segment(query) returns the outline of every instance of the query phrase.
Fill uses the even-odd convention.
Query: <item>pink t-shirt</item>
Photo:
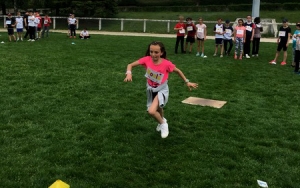
[[[242,26],[237,26],[235,27],[236,33],[236,37],[239,38],[243,38],[244,36],[244,32],[245,34],[246,27]]]
[[[161,63],[157,65],[153,63],[151,56],[146,56],[138,60],[139,63],[146,68],[146,72],[145,76],[147,79],[148,84],[153,87],[157,87],[159,85],[163,84],[168,78],[169,72],[173,72],[173,71],[176,66],[171,62],[163,58]]]

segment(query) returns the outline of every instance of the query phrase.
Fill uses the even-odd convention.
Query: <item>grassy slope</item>
[[[299,180],[299,123],[298,119],[299,109],[299,77],[293,74],[291,67],[272,66],[267,63],[274,55],[275,44],[261,43],[261,58],[235,62],[231,57],[212,58],[213,41],[207,41],[206,47],[207,59],[196,58],[194,54],[178,55],[173,54],[174,39],[138,37],[92,36],[91,40],[76,40],[74,45],[62,34],[51,34],[51,38],[36,42],[10,43],[1,44],[0,87],[0,168],[1,187],[47,187],[58,178],[70,184],[72,188],[82,187],[257,187],[256,179],[266,180],[271,187],[297,187]],[[145,88],[144,69],[136,68],[133,72],[135,80],[131,83],[123,83],[125,69],[127,64],[142,56],[148,43],[153,40],[162,40],[166,45],[170,59],[185,73],[190,80],[198,82],[201,88],[190,93],[176,74],[170,75],[170,99],[165,112],[170,128],[170,136],[163,140],[155,130],[156,124],[145,112]],[[185,105],[179,102],[190,96],[195,96],[229,101],[222,109]]]

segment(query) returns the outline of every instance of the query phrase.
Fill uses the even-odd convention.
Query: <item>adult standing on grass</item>
[[[46,14],[43,19],[43,28],[41,36],[43,38],[46,31],[46,37],[48,37],[50,24],[52,23],[51,18]]]
[[[181,53],[186,53],[184,49],[184,42],[185,32],[186,26],[184,22],[184,18],[183,16],[179,16],[179,22],[175,25],[174,30],[177,31],[177,34],[175,48],[175,54],[179,53],[178,52],[178,48],[180,42],[181,49]]]
[[[12,38],[13,38],[15,42],[16,40],[14,33],[15,21],[15,20],[10,13],[9,13],[5,20],[5,27],[7,28],[9,40],[11,43]]]
[[[30,11],[29,13],[28,20],[28,27],[30,39],[27,41],[35,41],[35,15],[34,17],[33,12]]]
[[[246,28],[246,40],[244,46],[244,53],[246,58],[250,58],[250,54],[251,42],[253,41],[254,33],[253,28],[254,30],[256,26],[255,25],[252,21],[252,17],[249,15],[248,14],[247,19],[244,25]]]
[[[70,30],[70,38],[74,37],[75,39],[76,37],[76,27],[77,21],[75,17],[74,18],[74,14],[73,13],[70,19],[69,18]]]
[[[164,138],[168,137],[169,131],[167,121],[164,117],[163,112],[163,108],[166,104],[168,100],[169,92],[168,84],[168,79],[169,73],[174,72],[178,74],[184,81],[191,91],[192,88],[197,88],[199,84],[189,82],[189,81],[181,71],[171,62],[166,59],[166,51],[163,42],[152,42],[148,47],[146,54],[146,56],[132,63],[127,66],[126,78],[123,80],[126,82],[132,81],[132,68],[141,65],[146,68],[146,72],[145,76],[147,79],[147,110],[150,115],[159,123],[156,129],[157,131],[161,131],[161,137]]]
[[[23,33],[23,29],[24,27],[23,23],[24,23],[23,17],[22,17],[20,12],[17,13],[16,21],[16,25],[17,37],[17,41],[21,40],[22,42],[23,40],[23,35],[22,37]]]
[[[287,19],[283,19],[283,25],[280,27],[278,36],[277,41],[277,45],[278,43],[277,51],[274,60],[270,61],[270,64],[274,64],[275,66],[278,57],[280,53],[280,52],[282,49],[284,54],[283,61],[282,60],[281,65],[286,65],[287,54],[287,50],[291,36],[291,29],[288,25],[288,21]]]

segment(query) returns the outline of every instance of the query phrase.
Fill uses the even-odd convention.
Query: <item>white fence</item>
[[[167,20],[145,19],[136,19],[114,18],[95,18],[81,17],[77,17],[77,29],[81,27],[81,22],[84,22],[88,24],[90,28],[93,24],[93,30],[105,30],[110,31],[110,28],[104,27],[103,26],[103,22],[106,21],[115,21],[119,22],[119,31],[124,31],[124,27],[126,23],[127,24],[131,27],[128,23],[137,22],[142,23],[140,28],[134,28],[140,31],[145,33],[149,30],[147,26],[152,24],[152,28],[153,27],[153,23],[158,23],[163,24],[165,28],[163,31],[169,33],[174,30],[173,29],[174,25],[179,21],[175,20]],[[52,21],[52,28],[55,29],[62,29],[60,28],[66,29],[67,25],[67,17],[51,17]],[[277,26],[282,24],[280,23],[276,23],[274,19],[269,23],[265,22],[261,23],[266,30],[265,33],[271,33],[275,35],[276,38],[277,32]],[[206,24],[212,27],[217,22],[215,21],[205,21],[205,25]],[[3,17],[3,24],[5,27],[5,17],[7,16],[0,16],[1,17]],[[295,23],[291,23],[288,25],[295,25]],[[235,22],[230,22],[235,25],[237,23]],[[93,21],[93,23],[89,23],[90,22],[88,21]]]

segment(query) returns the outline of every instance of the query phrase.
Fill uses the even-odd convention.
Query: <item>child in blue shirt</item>
[[[231,25],[230,26],[230,21],[228,20],[225,21],[224,30],[225,28],[224,37],[224,45],[225,55],[228,55],[229,57],[232,47],[233,47],[233,43],[232,39],[233,29]],[[227,48],[228,42],[229,44],[229,48]]]

